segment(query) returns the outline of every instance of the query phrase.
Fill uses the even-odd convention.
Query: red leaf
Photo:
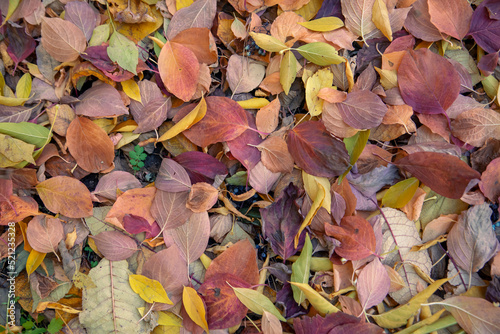
[[[322,177],[332,177],[340,175],[349,167],[349,156],[343,142],[335,139],[328,133],[325,127],[321,122],[315,121],[308,121],[298,125],[288,133],[287,143],[290,153],[294,159],[295,163],[306,172],[309,174]]]
[[[189,175],[192,184],[199,182],[203,182],[212,183],[217,175],[225,175],[229,173],[226,166],[218,160],[206,153],[195,151],[189,151],[172,158],[177,162],[184,167]]]
[[[340,246],[335,248],[335,252],[339,255],[349,260],[361,260],[375,253],[376,245],[375,235],[372,226],[365,219],[357,216],[346,216],[341,221],[340,226],[336,226],[325,223],[325,233],[328,235],[333,237],[341,242]]]
[[[416,51],[410,51],[404,55],[398,70],[398,82],[401,95],[405,102],[412,107],[416,112],[432,114],[443,113],[448,109],[458,96],[460,89],[460,78],[453,65],[444,58],[426,49],[420,49]]]
[[[469,30],[473,10],[467,0],[428,0],[430,20],[442,33],[447,34],[460,40],[464,38],[467,34]]]
[[[206,98],[207,110],[205,117],[189,129],[183,132],[186,137],[196,145],[203,147],[219,142],[233,140],[249,128],[246,112],[237,102],[225,97],[217,97],[213,96]],[[174,121],[178,121],[193,109],[195,105],[191,105],[179,111],[174,118]]]
[[[470,180],[480,178],[480,174],[458,158],[449,154],[430,152],[418,152],[409,155],[395,162],[395,165],[409,172],[418,179],[437,193],[448,198],[457,199],[461,198]]]

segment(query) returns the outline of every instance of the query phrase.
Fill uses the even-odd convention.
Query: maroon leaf
[[[485,0],[477,7],[472,16],[471,26],[469,32],[479,46],[489,53],[496,53],[500,48],[500,20],[498,17],[498,13],[492,17],[490,9],[489,11],[490,6],[494,6],[497,1],[495,0]]]
[[[379,334],[384,333],[383,329],[373,324],[364,322],[360,318],[340,312],[329,314],[323,318],[318,315],[312,318],[308,317],[295,318],[293,322],[296,334],[321,334],[325,333],[332,334],[332,333],[339,334],[357,333],[372,334]]]
[[[35,50],[36,46],[36,42],[30,35],[26,34],[25,29],[21,27],[16,28],[7,23],[6,28],[6,36],[8,36],[8,44],[7,51],[9,55],[15,63],[16,67],[19,63],[25,59]]]
[[[343,142],[335,139],[328,132],[323,124],[317,121],[308,121],[300,124],[290,131],[288,135],[287,142],[290,153],[294,159],[295,163],[306,172],[312,175],[324,177],[332,177],[340,175],[349,167],[349,156]]]
[[[137,245],[135,241],[131,238],[118,231],[104,231],[93,237],[95,243],[98,249],[104,256],[106,258],[111,261],[119,261],[127,259],[134,254],[137,250]]]
[[[402,60],[398,70],[398,83],[402,98],[409,105],[417,112],[432,114],[441,113],[445,114],[445,110],[453,103],[458,96],[460,89],[460,79],[458,74],[451,63],[444,58],[426,49],[421,49],[407,52]]]
[[[99,15],[97,15],[89,4],[85,2],[72,1],[66,4],[65,9],[65,19],[71,22],[81,29],[85,36],[88,42],[92,36],[93,31],[96,26]]]
[[[495,69],[498,63],[499,57],[499,51],[496,51],[498,52],[488,54],[483,56],[479,62],[477,66],[481,71],[483,73],[487,76],[491,75]]]
[[[428,0],[417,0],[412,4],[412,8],[409,13],[405,21],[405,27],[412,35],[425,41],[433,42],[443,39],[443,37],[435,25],[431,23],[431,18],[429,13]]]
[[[377,95],[368,90],[358,90],[360,91],[355,91],[348,94],[346,100],[338,104],[339,111],[345,123],[357,129],[370,129],[380,125],[388,109],[387,107]]]
[[[247,116],[245,111],[237,102],[225,97],[220,97],[212,96],[206,98],[207,110],[205,117],[189,129],[183,132],[186,137],[196,145],[203,147],[219,142],[233,140],[247,130],[249,127]],[[180,110],[173,119],[175,122],[179,120],[193,109],[194,105],[192,104]]]
[[[430,152],[418,152],[409,155],[395,162],[395,165],[409,172],[418,179],[437,193],[443,196],[454,199],[459,199],[463,194],[467,186],[472,179],[480,179],[480,174],[458,158],[449,154]]]
[[[258,133],[255,131],[256,127],[255,121],[255,117],[247,111],[246,111],[249,127],[255,130],[248,129],[239,136],[234,139],[226,142],[230,150],[232,155],[237,159],[249,170],[255,167],[255,166],[261,159],[261,153],[255,146],[260,144],[262,140]]]
[[[197,151],[189,151],[181,154],[173,158],[173,159],[185,168],[190,178],[192,184],[199,182],[203,182],[212,183],[217,175],[225,175],[229,173],[225,165],[208,154]]]
[[[297,249],[294,246],[294,239],[300,228],[303,218],[299,211],[301,209],[295,201],[300,197],[299,188],[290,183],[272,205],[260,210],[262,221],[263,235],[266,240],[270,242],[273,251],[285,260],[296,253]],[[303,233],[299,240],[298,249],[302,248],[305,238],[305,233]]]
[[[166,157],[162,162],[155,184],[158,189],[169,192],[182,192],[189,191],[191,187],[191,183],[188,175],[185,169],[179,164],[175,161]]]
[[[376,247],[376,240],[373,228],[368,221],[361,217],[357,216],[346,216],[341,221],[340,226],[336,226],[326,223],[325,224],[325,233],[341,242],[340,246],[335,248],[335,252],[339,255],[349,260],[361,260],[375,253]]]
[[[126,214],[123,218],[123,225],[126,231],[132,234],[136,234],[144,232],[150,232],[151,230],[151,226],[147,220],[145,218],[138,216],[130,214]]]

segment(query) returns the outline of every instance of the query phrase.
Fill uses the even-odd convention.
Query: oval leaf
[[[164,191],[173,192],[180,192],[189,191],[191,188],[191,182],[187,173],[185,169],[179,164],[175,161],[166,157],[162,162],[155,184],[156,188]]]
[[[312,42],[299,47],[297,50],[303,57],[315,64],[322,66],[326,66],[334,64],[338,64],[342,63],[346,61],[343,57],[339,56],[336,49],[332,46],[326,43],[320,42]]]
[[[42,38],[41,42],[45,50],[55,59],[61,62],[67,62],[76,60],[86,47],[86,38],[84,34],[77,26],[70,22],[57,18],[44,18],[42,20],[41,30]]]
[[[148,303],[158,302],[168,304],[173,304],[171,300],[169,299],[167,294],[161,283],[156,280],[146,277],[142,275],[129,275],[129,282],[132,289],[136,293],[144,300]]]
[[[131,238],[118,231],[104,231],[93,237],[93,239],[98,249],[104,256],[106,258],[111,261],[119,261],[128,259],[131,256],[137,251],[137,245],[135,241]]]
[[[194,289],[190,287],[184,287],[182,297],[183,305],[187,313],[193,322],[204,329],[207,333],[209,332],[208,325],[206,318],[206,313],[205,306],[202,299]]]
[[[390,187],[384,195],[382,199],[382,205],[398,209],[403,207],[411,200],[417,189],[419,185],[419,180],[413,177],[406,180],[401,181],[394,185]]]
[[[253,312],[262,315],[266,311],[276,316],[280,321],[287,321],[281,314],[273,303],[265,296],[257,291],[251,289],[245,288],[233,288],[234,292],[240,301],[249,309]]]
[[[388,273],[378,258],[375,258],[374,260],[364,267],[358,277],[357,285],[356,286],[360,302],[364,310],[366,310],[382,302],[388,293],[391,283]]]
[[[50,218],[42,216],[36,216],[29,223],[26,230],[26,236],[31,247],[35,250],[41,253],[45,253],[56,252],[59,243],[63,238],[65,234],[64,233],[63,226],[60,220],[55,218]]]

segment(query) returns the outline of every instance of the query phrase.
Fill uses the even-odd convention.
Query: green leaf
[[[306,284],[309,282],[310,272],[312,253],[312,245],[308,234],[306,234],[306,239],[300,255],[296,262],[292,264],[292,269],[291,282],[302,283]],[[294,300],[299,304],[303,303],[306,297],[303,291],[296,286],[292,286]]]
[[[94,30],[91,38],[89,42],[89,46],[98,46],[105,42],[109,39],[110,29],[109,25],[107,24],[102,24],[104,25],[97,26]]]
[[[133,73],[133,74],[137,75],[136,69],[138,64],[138,51],[137,47],[134,42],[133,42],[123,35],[116,30],[111,36],[107,50],[107,53],[111,60],[117,62],[119,66],[128,71]]]
[[[33,321],[29,320],[25,322],[22,325],[22,327],[26,329],[30,329],[34,327],[34,325],[35,325]]]
[[[20,79],[17,84],[16,89],[16,94],[17,98],[29,98],[31,92],[32,86],[32,79],[29,73],[25,73]]]
[[[247,183],[247,172],[245,171],[239,171],[232,176],[225,179],[225,180],[228,185],[245,186]]]
[[[335,30],[344,26],[344,22],[340,19],[336,17],[325,17],[318,19],[307,22],[299,22],[297,23],[305,27],[310,30],[314,31],[325,32]]]
[[[296,66],[297,62],[295,55],[290,51],[286,51],[281,61],[280,66],[280,82],[283,88],[284,92],[288,95],[291,86],[296,78],[297,70]]]
[[[5,18],[4,25],[6,22],[12,15],[17,8],[21,0],[9,0],[9,2],[7,14]]]
[[[300,54],[308,60],[316,64],[321,66],[325,66],[335,64],[339,64],[346,61],[343,57],[339,56],[336,49],[332,46],[326,43],[320,42],[315,42],[300,46],[297,50]]]
[[[154,37],[158,39],[164,43],[167,41],[165,37],[157,31],[156,30]],[[161,51],[161,47],[159,46],[155,43],[153,43],[154,49],[154,51],[157,57],[158,57]]]
[[[27,143],[32,144],[39,148],[45,145],[45,144],[51,137],[50,130],[40,125],[27,122],[21,122],[19,123],[0,123],[0,133],[8,135],[14,138],[19,139]]]
[[[144,160],[146,159],[147,155],[148,154],[143,153],[139,155],[139,160],[145,161]]]
[[[52,334],[54,334],[60,331],[63,327],[64,323],[61,319],[55,318],[53,318],[47,327],[48,332]]]
[[[289,47],[279,40],[269,35],[260,33],[250,32],[250,36],[254,39],[255,43],[261,48],[267,51],[272,52],[279,52],[286,49],[289,49]]]
[[[350,157],[350,166],[339,178],[339,184],[352,168],[352,167],[356,162],[364,149],[367,143],[370,133],[370,129],[366,130],[357,132],[354,136],[348,138],[344,138],[345,145]]]
[[[129,156],[133,159],[138,159],[139,155],[134,151],[130,151],[129,154]]]
[[[251,289],[245,288],[236,288],[232,287],[238,299],[249,309],[253,312],[257,314],[262,315],[266,311],[276,316],[280,320],[285,322],[286,320],[281,314],[274,304],[265,296],[257,291]]]
[[[144,167],[144,162],[140,161],[137,163],[137,166],[141,168]]]
[[[419,185],[419,180],[414,177],[409,178],[409,179],[401,181],[394,185],[389,188],[385,194],[382,199],[382,205],[388,207],[394,208],[396,209],[404,207],[412,198],[417,190]]]
[[[134,159],[131,159],[130,161],[131,165],[134,165],[132,166],[137,165],[137,163],[138,161]]]
[[[144,148],[138,145],[137,145],[133,148],[135,149],[133,150],[139,154],[143,153],[144,152]]]

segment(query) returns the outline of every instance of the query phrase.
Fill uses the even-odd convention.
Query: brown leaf
[[[418,0],[412,3],[412,7],[405,22],[405,28],[414,36],[425,41],[432,42],[441,40],[443,37],[437,28],[431,21],[431,18],[429,12],[428,0]]]
[[[0,212],[2,213],[0,216],[0,225],[6,225],[10,222],[16,221],[20,221],[27,217],[40,214],[38,208],[38,204],[33,198],[29,197],[19,197],[15,195],[11,195],[7,201],[0,201]]]
[[[217,11],[217,0],[203,0],[201,1],[197,1],[188,6],[177,11],[172,18],[167,31],[167,39],[171,40],[176,37],[178,33],[190,28],[206,28],[210,29],[212,27],[213,21]]]
[[[338,103],[330,103],[325,101],[323,105],[322,121],[327,129],[331,134],[336,136],[340,138],[346,138],[351,137],[359,131],[345,123],[341,115],[338,107]]]
[[[110,169],[113,165],[114,155],[114,145],[104,130],[90,120],[84,117],[77,117],[70,124],[67,131],[67,144],[70,151],[80,167],[89,172],[95,173]]]
[[[29,243],[32,248],[39,252],[44,253],[57,252],[59,242],[63,239],[64,235],[63,225],[59,219],[46,217],[41,215],[33,218],[28,225],[26,232],[26,235]]]
[[[114,171],[110,173],[103,176],[99,181],[96,188],[92,193],[92,195],[102,197],[106,199],[115,200],[117,199],[117,191],[119,190],[123,192],[132,189],[137,188],[141,188],[142,186],[140,182],[136,177],[131,174],[127,172],[121,171]]]
[[[467,143],[478,147],[483,146],[487,139],[490,138],[500,139],[500,114],[492,109],[475,108],[470,110],[463,112],[456,117],[456,119],[452,121],[452,133],[461,140]]]
[[[150,215],[150,210],[156,190],[154,187],[149,187],[145,188],[137,188],[128,190],[118,197],[112,208],[107,214],[105,220],[123,229],[123,224],[122,224],[124,216],[128,214],[142,217],[147,220],[150,225],[156,220]]]
[[[249,58],[236,55],[232,55],[229,59],[227,67],[227,80],[231,89],[234,94],[249,92],[258,87],[265,75],[265,67],[261,64]]]
[[[56,105],[50,108],[47,108],[46,111],[50,121],[53,126],[53,131],[59,135],[65,136],[68,128],[70,124],[75,118],[75,113],[69,105],[63,104],[61,105]]]
[[[272,188],[281,175],[280,173],[274,173],[267,169],[260,160],[251,170],[248,171],[248,181],[251,186],[258,192],[262,194],[266,194],[270,192]]]
[[[472,179],[480,179],[480,174],[458,158],[449,154],[430,152],[418,152],[409,155],[395,162],[395,165],[409,172],[418,179],[437,193],[443,196],[453,199],[459,199],[463,194],[467,186]]]
[[[81,102],[76,105],[76,114],[91,117],[108,117],[128,114],[128,110],[125,107],[119,93],[115,88],[108,84],[100,84],[94,86],[86,91],[79,97]]]
[[[203,182],[195,183],[191,188],[186,205],[187,208],[196,213],[201,213],[206,211],[210,209],[217,202],[218,196],[218,190],[211,185],[207,183]]]
[[[54,213],[58,213],[71,218],[82,218],[92,216],[93,211],[93,207],[90,193],[86,186],[81,182],[74,178],[63,176],[56,176],[40,183],[36,187],[37,191],[40,197],[47,208]]]
[[[41,28],[42,39],[41,41],[44,48],[53,58],[61,62],[67,62],[76,60],[86,47],[86,38],[82,31],[77,26],[70,22],[57,18],[43,18]]]
[[[210,223],[208,214],[205,210],[204,212],[196,213],[192,214],[188,221],[184,224],[174,229],[171,229],[166,231],[171,237],[180,250],[182,258],[189,264],[199,259],[207,247],[210,233]]]
[[[340,114],[345,123],[354,128],[359,129],[370,129],[379,125],[382,121],[387,111],[387,107],[377,95],[367,90],[360,90],[349,93],[344,101],[338,104]]]
[[[98,249],[104,256],[106,258],[111,261],[117,261],[126,260],[136,252],[138,248],[136,242],[131,238],[118,231],[104,231],[93,237],[93,239]]]
[[[279,119],[279,112],[281,107],[280,102],[278,98],[277,98],[272,101],[266,106],[262,108],[257,112],[256,119],[256,126],[259,131],[267,133],[271,133],[277,128]]]
[[[447,34],[460,40],[462,40],[469,31],[473,10],[467,0],[428,0],[428,4],[430,19],[431,23],[442,33]]]
[[[177,192],[175,193],[158,190],[157,191],[151,207],[151,214],[159,225],[162,232],[166,229],[172,229],[183,225],[189,218],[193,212],[186,207],[189,192]]]
[[[490,162],[490,163],[482,174],[481,179],[479,186],[484,195],[492,202],[498,202],[500,197],[500,158],[497,158]]]
[[[151,131],[157,129],[167,118],[168,113],[171,107],[171,99],[162,97],[146,104],[142,110],[134,115],[134,120],[138,123],[138,127],[132,132],[136,133],[141,133]]]
[[[288,150],[287,143],[282,138],[277,136],[273,136],[268,138],[256,147],[261,151],[261,156],[262,162],[264,166],[274,173],[280,173],[278,172],[288,173],[293,170],[293,159]]]
[[[210,30],[207,28],[198,28],[194,27],[179,32],[171,41],[177,43],[181,44],[188,48],[195,54],[197,58],[200,63],[211,64],[217,61],[217,55],[215,51],[210,50]]]

